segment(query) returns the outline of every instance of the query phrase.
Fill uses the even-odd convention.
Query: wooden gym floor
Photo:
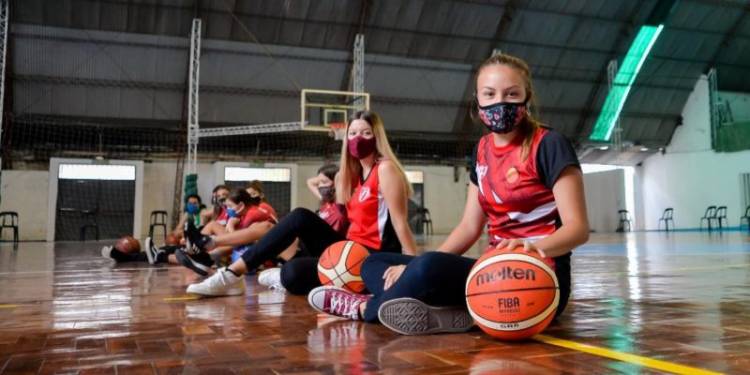
[[[129,264],[117,266],[99,256],[100,243],[22,243],[17,250],[4,243],[0,248],[0,370],[3,374],[28,373],[132,374],[171,373],[243,373],[252,374],[305,373],[464,374],[683,373],[748,373],[750,369],[750,236],[734,232],[715,235],[696,233],[639,233],[624,235],[593,235],[591,241],[574,254],[574,285],[572,301],[562,320],[531,341],[510,344],[495,341],[477,330],[466,334],[402,337],[378,325],[337,320],[316,315],[307,305],[306,298],[269,291],[250,278],[246,297],[199,299],[184,294],[185,286],[198,278],[189,271],[176,267]],[[427,249],[443,239],[437,236],[428,240]]]

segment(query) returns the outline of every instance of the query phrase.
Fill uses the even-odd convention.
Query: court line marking
[[[19,305],[15,304],[0,304],[0,309],[10,309],[19,307]]]
[[[602,357],[613,359],[624,362],[676,374],[715,375],[721,373],[675,363],[618,351],[582,343],[557,338],[541,334],[533,336],[533,339],[544,343],[577,351]]]
[[[197,300],[201,298],[200,296],[194,295],[185,295],[187,296],[167,297],[163,299],[166,303],[167,302],[186,301]]]

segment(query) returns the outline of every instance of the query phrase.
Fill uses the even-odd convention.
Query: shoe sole
[[[155,263],[155,257],[153,253],[152,246],[152,241],[150,237],[147,237],[145,241],[145,245],[146,253],[149,264],[154,265]]]
[[[210,267],[206,267],[206,266],[195,261],[182,251],[176,251],[175,255],[178,261],[185,267],[190,269],[198,274],[202,276],[207,276],[209,271]]]
[[[468,311],[461,307],[437,307],[428,305],[421,301],[411,298],[400,298],[383,302],[378,311],[378,317],[381,323],[388,328],[403,335],[419,335],[437,333],[452,333],[465,332],[471,329],[474,323]]]
[[[110,254],[111,254],[112,247],[110,246],[104,246],[103,248],[102,246],[101,253],[102,257],[109,259],[112,259]]]

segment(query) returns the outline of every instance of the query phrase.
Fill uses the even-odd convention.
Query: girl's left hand
[[[533,251],[537,252],[543,259],[547,257],[543,250],[536,247],[531,241],[523,239],[503,239],[496,247],[496,249],[505,249],[512,250],[522,245],[525,253]]]
[[[383,276],[384,281],[384,285],[383,289],[386,290],[390,288],[399,278],[405,269],[407,265],[396,265],[394,266],[390,266],[385,272]]]

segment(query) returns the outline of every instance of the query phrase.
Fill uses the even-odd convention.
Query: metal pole
[[[615,120],[614,118],[615,123],[614,136],[612,140],[613,148],[618,152],[622,151],[622,131],[621,123],[619,115]],[[612,59],[609,63],[607,67],[608,85],[609,91],[613,90],[615,85],[616,85],[615,80],[618,70],[618,63],[616,59]]]
[[[0,0],[0,79],[0,148],[2,147],[2,132],[4,124],[5,112],[4,104],[5,94],[5,83],[6,61],[8,40],[9,18],[9,0]],[[0,149],[0,166],[2,166],[2,150]]]
[[[197,149],[199,138],[199,86],[200,66],[201,20],[197,18],[193,19],[191,35],[190,63],[189,78],[188,109],[188,134],[187,139],[188,143],[187,158],[187,165],[186,174],[197,174]]]
[[[356,34],[353,49],[353,62],[351,74],[352,75],[351,80],[352,84],[351,91],[361,93],[365,91],[364,82],[364,34]],[[354,101],[354,105],[362,108],[364,104],[363,102],[363,98],[357,97]]]

